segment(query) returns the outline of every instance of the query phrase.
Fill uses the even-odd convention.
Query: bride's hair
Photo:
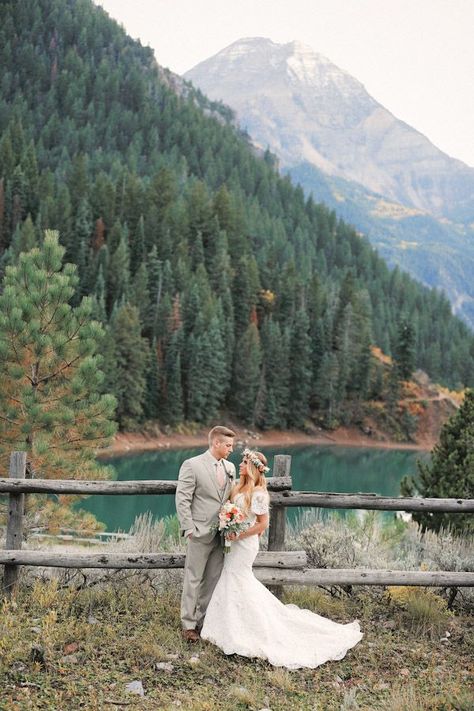
[[[257,488],[262,489],[266,492],[267,488],[267,484],[265,476],[265,472],[269,470],[266,457],[263,453],[252,450],[244,449],[243,456],[247,465],[245,473],[241,475],[231,492],[230,498],[233,502],[236,496],[241,492],[244,496],[244,510],[247,514],[250,510],[253,491]]]

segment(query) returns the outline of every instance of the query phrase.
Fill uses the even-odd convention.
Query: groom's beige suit
[[[181,604],[181,615],[183,630],[195,629],[201,626],[209,602],[223,566],[223,551],[218,535],[210,530],[212,525],[216,523],[220,507],[227,499],[235,479],[235,465],[225,460],[221,460],[226,474],[223,488],[219,486],[216,471],[217,461],[209,450],[202,454],[184,461],[180,469],[176,493],[176,507],[182,536],[193,536],[188,539]]]

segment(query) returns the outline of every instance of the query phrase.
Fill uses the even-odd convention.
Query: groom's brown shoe
[[[199,632],[195,629],[183,629],[182,631],[182,635],[185,641],[192,643],[195,643],[199,641],[200,637]]]

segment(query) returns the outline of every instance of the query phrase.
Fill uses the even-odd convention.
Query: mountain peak
[[[245,37],[237,40],[218,52],[213,59],[224,57],[228,60],[236,59],[256,53],[272,51],[277,45],[273,41],[268,38],[262,37]]]
[[[444,154],[431,144],[427,138],[395,117],[372,97],[358,80],[299,39],[281,45],[263,37],[247,37],[239,40],[187,72],[186,76],[212,99],[222,100],[235,110],[238,118],[258,145],[269,146],[279,156],[282,167],[287,168],[306,162],[328,174],[359,183],[367,189],[408,207],[453,219],[459,214],[466,223],[471,219],[474,182],[474,171]]]
[[[288,54],[286,61],[290,75],[297,81],[306,85],[324,85],[332,82],[340,85],[343,84],[361,87],[361,84],[347,73],[338,67],[325,56],[317,52],[310,46],[295,39],[294,41],[280,47]]]
[[[366,91],[359,82],[310,46],[298,40],[294,40],[285,44],[277,43],[268,38],[256,36],[239,39],[187,72],[185,76],[200,85],[201,79],[206,84],[201,88],[215,99],[213,88],[217,89],[224,82],[229,89],[228,82],[232,84],[232,93],[249,90],[248,82],[250,77],[252,89],[257,92],[264,92],[269,82],[273,84],[277,82],[299,90],[310,89],[317,92],[331,84],[338,94],[348,95],[359,94]]]

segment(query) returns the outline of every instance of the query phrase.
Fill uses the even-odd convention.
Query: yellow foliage
[[[380,348],[376,346],[371,346],[371,352],[373,357],[385,365],[392,365],[392,359],[389,355],[384,354]]]
[[[440,394],[451,400],[460,407],[464,399],[466,390],[465,389],[457,391],[450,390],[446,387],[438,385],[437,388]]]
[[[276,299],[276,294],[270,290],[266,289],[260,291],[260,297],[264,304],[268,306],[273,306],[274,303]]]
[[[447,604],[445,600],[431,590],[430,589],[416,586],[388,586],[386,592],[389,598],[390,602],[401,607],[407,606],[415,599],[419,599],[423,597],[427,600],[434,602],[436,606],[443,610],[447,608]]]
[[[46,583],[40,581],[36,581],[31,592],[31,604],[42,610],[48,610],[57,604],[59,592],[57,580],[54,579]]]
[[[416,416],[421,416],[424,412],[424,408],[422,403],[418,402],[407,402],[405,405],[405,409],[413,416],[418,417]]]

